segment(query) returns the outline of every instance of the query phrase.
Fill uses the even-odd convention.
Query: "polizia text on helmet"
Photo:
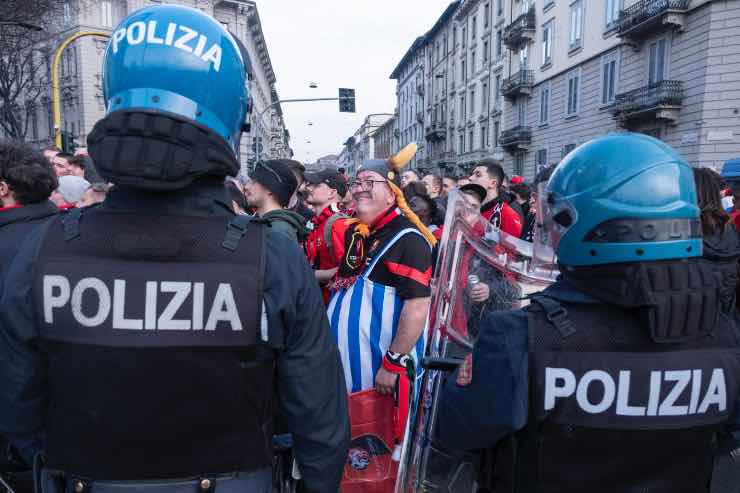
[[[158,22],[153,20],[147,22],[137,21],[119,29],[113,34],[111,41],[112,54],[117,54],[120,43],[124,42],[130,46],[134,46],[143,43],[149,44],[171,46],[191,54],[212,65],[217,73],[220,69],[222,54],[222,47],[217,43],[209,44],[208,38],[190,27],[169,22],[164,33],[161,27],[158,33]]]

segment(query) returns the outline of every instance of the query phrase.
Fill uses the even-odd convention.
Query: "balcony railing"
[[[443,120],[439,120],[431,125],[426,127],[426,131],[425,136],[426,140],[434,142],[439,141],[446,139],[446,130],[445,126],[446,124]]]
[[[513,99],[520,95],[527,95],[531,93],[531,90],[534,83],[534,70],[521,70],[505,80],[501,86],[501,91],[506,98]]]
[[[633,5],[622,11],[617,22],[618,36],[636,39],[646,35],[655,33],[661,25],[670,26],[681,30],[685,22],[685,14],[688,9],[691,0],[640,0]]]
[[[532,136],[532,131],[530,126],[518,126],[513,128],[502,131],[499,140],[499,144],[506,149],[511,152],[522,149],[526,149],[531,142]]]
[[[683,94],[681,82],[674,80],[664,80],[634,90],[616,95],[615,102],[612,112],[617,119],[625,123],[634,120],[656,119],[675,123],[678,118],[678,112],[682,104]]]
[[[510,24],[505,27],[502,38],[505,45],[512,50],[518,49],[521,45],[534,39],[536,28],[535,10],[531,7],[527,12],[522,14]]]

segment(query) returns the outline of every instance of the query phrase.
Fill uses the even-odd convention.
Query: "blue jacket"
[[[264,303],[270,334],[281,334],[285,345],[277,358],[277,393],[282,418],[294,437],[294,450],[308,491],[335,491],[339,485],[349,441],[349,423],[344,379],[337,349],[332,340],[321,295],[313,274],[296,242],[281,234],[267,231],[265,249]],[[38,335],[32,298],[33,266],[37,257],[45,228],[40,227],[27,238],[8,272],[0,305],[0,410],[0,432],[11,437],[27,458],[43,448],[43,433],[49,393],[46,383],[44,355],[34,343]],[[136,211],[145,214],[167,213],[188,216],[232,216],[221,180],[203,179],[178,192],[158,193],[113,189],[104,203],[85,212],[91,215],[98,210]]]

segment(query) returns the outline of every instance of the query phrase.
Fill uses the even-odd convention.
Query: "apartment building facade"
[[[504,107],[499,90],[505,77],[505,50],[502,39],[508,3],[503,0],[461,0],[451,2],[429,31],[415,41],[390,77],[397,81],[398,106],[402,119],[407,103],[407,80],[402,75],[410,59],[421,63],[415,66],[414,79],[417,90],[417,100],[421,99],[423,111],[416,114],[418,123],[423,125],[423,137],[413,132],[410,138],[402,134],[401,144],[415,139],[421,149],[411,167],[447,174],[467,174],[478,159],[488,156],[504,159],[504,153],[498,139],[503,123]]]
[[[502,88],[508,111],[500,141],[506,152],[505,164],[510,173],[531,177],[543,166],[557,163],[571,150],[590,139],[613,132],[630,131],[645,133],[660,138],[679,151],[692,165],[713,167],[718,170],[726,160],[740,155],[740,79],[733,67],[740,58],[740,42],[734,38],[740,31],[740,3],[731,1],[695,0],[521,0],[512,2],[512,18],[505,30],[504,40],[509,51],[509,75]]]
[[[379,113],[367,115],[362,124],[348,140],[344,144],[344,148],[338,160],[350,176],[354,176],[364,160],[369,159],[373,159],[376,157],[375,153],[378,146],[375,142],[379,132],[387,122],[394,120],[394,114]],[[387,138],[387,134],[383,133],[381,138]]]
[[[244,172],[253,161],[260,143],[263,157],[290,157],[293,153],[290,147],[290,140],[279,104],[273,104],[277,99],[275,88],[276,79],[262,31],[256,3],[250,0],[172,0],[167,2],[197,8],[213,16],[243,42],[249,55],[252,71],[248,83],[254,106],[250,119],[252,132],[243,135],[240,147],[240,159]],[[101,70],[107,38],[93,36],[81,38],[68,47],[63,56],[61,66],[61,89],[62,129],[72,134],[80,145],[84,145],[88,134],[105,112]],[[65,0],[61,12],[59,41],[77,32],[84,31],[110,32],[129,14],[144,7],[163,3],[157,0]],[[51,115],[50,93],[39,102],[37,110],[31,117],[27,139],[38,145],[48,145],[53,141],[54,130]],[[48,50],[49,56],[55,45]]]
[[[409,167],[416,168],[421,160],[425,159],[427,150],[424,141],[424,75],[425,71],[424,62],[424,46],[425,40],[424,35],[416,38],[389,77],[397,81],[396,95],[397,99],[397,119],[394,146],[395,151],[415,141],[419,148]]]

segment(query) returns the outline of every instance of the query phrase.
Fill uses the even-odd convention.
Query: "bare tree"
[[[49,41],[53,39],[58,29],[58,21],[62,17],[64,6],[62,0],[2,0],[0,4],[0,127],[8,138],[24,141],[28,132],[30,123],[39,106],[42,97],[48,95],[51,83],[49,69],[51,50]]]

